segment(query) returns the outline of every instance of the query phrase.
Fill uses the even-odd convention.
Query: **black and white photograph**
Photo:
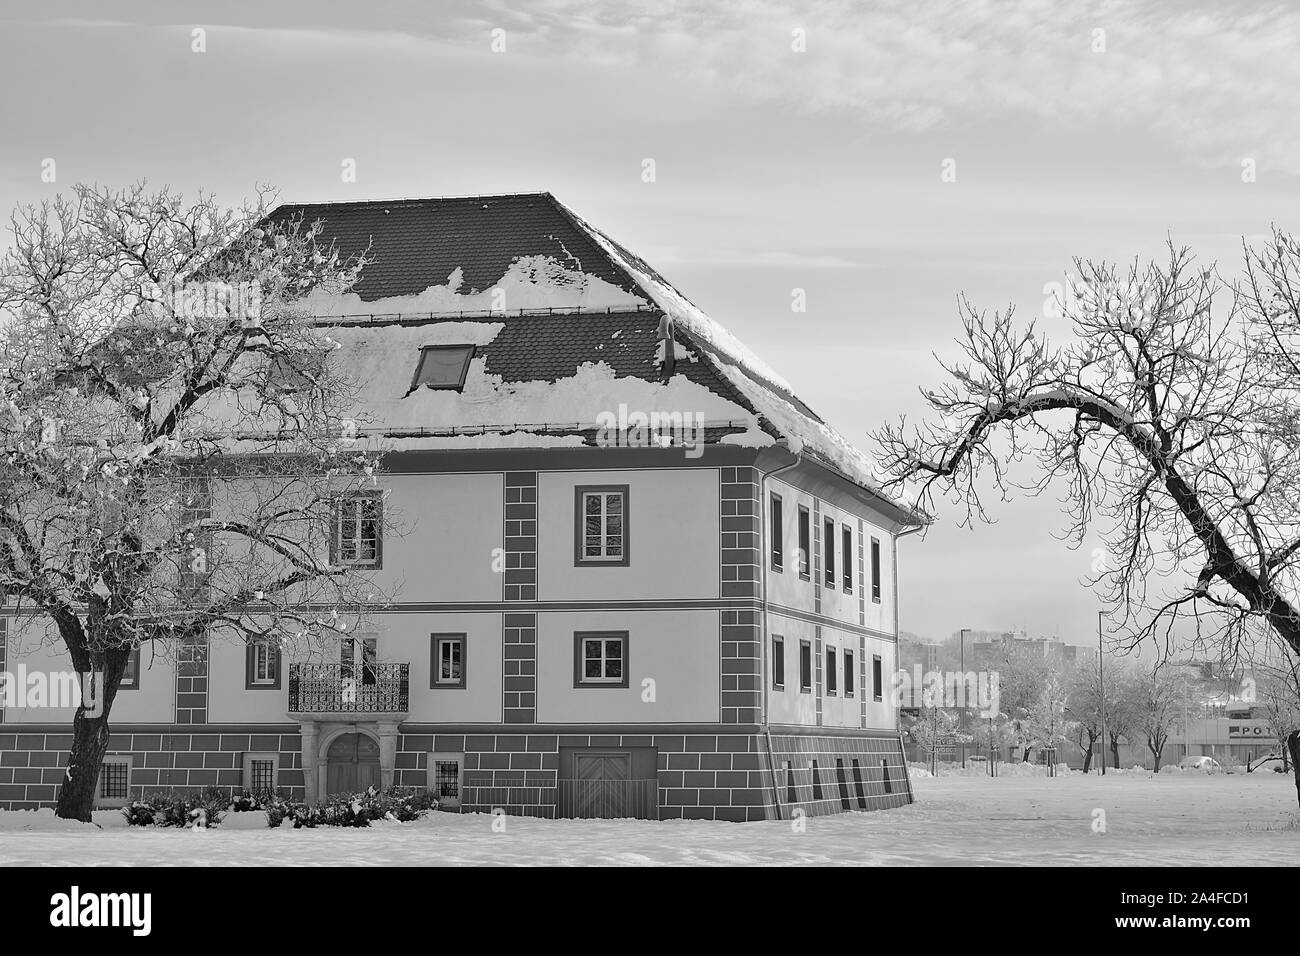
[[[1269,868],[1300,864],[1300,7],[1249,0],[822,0],[325,2],[0,0],[0,865],[33,928],[192,943],[167,921],[202,898],[227,915],[202,932],[214,942],[291,939],[296,901],[229,887],[275,884],[274,867],[382,868],[368,905],[418,910],[458,894],[414,869],[563,868],[586,898],[592,868],[838,867],[908,935],[936,922],[1052,946],[1072,931],[1245,945],[1289,919]],[[326,939],[344,916],[306,897],[302,918]],[[1048,868],[1040,889],[996,868]],[[982,882],[923,869],[982,868]],[[546,914],[563,921],[560,881]]]

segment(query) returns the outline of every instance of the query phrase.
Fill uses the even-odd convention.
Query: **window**
[[[852,529],[847,525],[842,525],[842,588],[847,593],[851,593],[853,589],[852,577],[853,571],[852,550],[853,546]]]
[[[129,801],[132,766],[132,757],[128,755],[118,756],[104,756],[98,783],[96,803],[98,807],[118,807],[126,805]]]
[[[354,682],[358,680],[364,685],[375,685],[377,681],[377,637],[342,638],[340,645],[340,662],[342,679]]]
[[[243,776],[245,789],[254,794],[273,793],[278,785],[278,774],[279,754],[271,752],[245,753],[243,760]]]
[[[774,571],[781,572],[783,568],[783,519],[782,500],[779,495],[771,494],[770,515],[771,563]]]
[[[575,687],[628,687],[628,632],[577,632],[575,636]]]
[[[615,486],[579,486],[576,490],[575,513],[575,565],[603,565],[624,566],[628,565],[628,485]]]
[[[852,765],[854,784],[858,807],[861,809],[867,809],[867,802],[862,773],[860,764],[858,758],[852,759]]]
[[[783,690],[785,681],[785,642],[782,636],[774,635],[772,639],[772,664],[773,686],[775,690]]]
[[[798,802],[798,798],[792,765],[791,761],[785,761],[786,795],[787,803],[793,804]]]
[[[281,651],[279,645],[270,639],[265,639],[248,643],[246,651],[246,689],[265,689],[278,690],[281,685]]]
[[[382,568],[382,497],[380,492],[367,491],[350,494],[338,500],[336,507],[336,522],[333,544],[332,563],[359,567]]]
[[[141,653],[140,646],[135,646],[131,651],[122,674],[118,690],[137,690],[140,686],[140,661]],[[96,671],[103,672],[104,664],[102,653],[97,653],[92,656],[92,668]]]
[[[844,763],[842,758],[836,758],[836,777],[840,796],[841,806],[843,810],[848,811],[852,809]]]
[[[818,761],[814,760],[811,763],[811,771],[814,801],[823,799],[823,793],[819,773]]]
[[[427,346],[422,348],[410,389],[411,393],[423,386],[433,389],[449,389],[459,391],[463,388],[470,362],[476,349],[473,345],[444,345],[440,346]]]
[[[809,641],[800,641],[800,656],[799,660],[800,674],[800,691],[804,693],[812,692],[812,648]]]
[[[440,753],[436,752],[429,755],[427,788],[445,806],[459,806],[461,801],[462,783],[463,753]]]
[[[873,537],[870,542],[871,582],[871,592],[873,602],[880,603],[881,597],[880,542]]]
[[[883,700],[883,682],[882,661],[880,656],[873,656],[872,678],[873,680],[873,694],[874,700],[879,701]]]
[[[832,646],[826,647],[826,694],[834,696],[837,692],[837,658],[836,649]]]
[[[465,654],[466,648],[466,637],[465,633],[445,634],[433,633],[431,637],[432,654],[431,687],[449,687],[464,688],[466,684]]]
[[[201,603],[208,601],[208,582],[211,570],[210,563],[212,557],[213,531],[194,528],[198,523],[211,517],[211,499],[210,490],[204,478],[187,479],[182,485],[179,497],[178,534],[183,545],[178,557],[179,565],[179,598],[182,603]]]
[[[854,670],[855,656],[852,650],[844,649],[843,654],[844,680],[844,697],[850,698],[855,696],[856,682],[856,675]]]
[[[835,527],[833,519],[825,519],[823,526],[824,578],[825,586],[831,588],[836,587],[835,564]]]
[[[127,662],[118,689],[138,689],[140,685],[140,660],[141,652],[140,647],[136,646],[132,650]]]
[[[810,533],[810,516],[807,507],[800,506],[798,512],[798,545],[799,551],[798,560],[800,577],[805,580],[810,580],[810,556],[811,552]]]

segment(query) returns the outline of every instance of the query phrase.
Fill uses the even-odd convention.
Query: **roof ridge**
[[[440,324],[456,322],[509,322],[532,321],[549,317],[556,317],[588,319],[639,316],[654,316],[656,321],[663,311],[656,306],[648,304],[635,307],[574,307],[526,308],[507,311],[479,310],[475,311],[360,313],[312,316],[306,316],[315,327],[328,327],[337,325],[382,327],[388,325],[405,325]]]
[[[309,202],[287,201],[277,204],[271,213],[287,208],[323,208],[381,206],[386,205],[452,202],[471,202],[515,198],[555,198],[547,191],[524,191],[522,192],[458,195],[451,196],[397,197],[379,197],[365,199]]]

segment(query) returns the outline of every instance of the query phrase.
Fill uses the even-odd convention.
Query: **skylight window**
[[[458,391],[463,388],[469,364],[475,353],[475,346],[470,345],[423,346],[411,388],[412,391],[424,385],[432,389],[453,389]]]

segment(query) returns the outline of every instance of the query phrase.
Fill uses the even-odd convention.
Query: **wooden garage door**
[[[574,754],[574,816],[581,817],[614,818],[636,816],[631,784],[630,754]]]

